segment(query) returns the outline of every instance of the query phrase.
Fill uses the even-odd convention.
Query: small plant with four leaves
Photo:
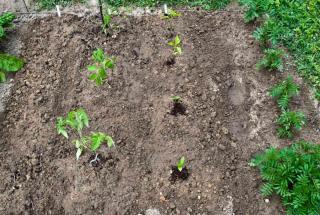
[[[79,109],[69,112],[66,117],[58,117],[57,120],[56,126],[58,134],[60,134],[67,139],[69,138],[68,132],[73,132],[79,137],[72,141],[77,149],[76,155],[77,161],[85,149],[88,149],[95,153],[103,143],[107,143],[108,147],[110,148],[114,146],[114,142],[112,138],[108,135],[102,132],[93,132],[88,136],[84,136],[82,130],[89,127],[89,118],[87,114],[84,109],[80,108]]]
[[[269,95],[277,99],[278,104],[282,111],[284,111],[288,109],[290,99],[299,93],[299,86],[295,84],[292,77],[290,75],[287,79],[276,85],[269,91]]]
[[[261,189],[262,194],[265,196],[269,196],[275,193],[280,196],[286,208],[288,215],[319,215],[320,207],[319,203],[320,201],[320,173],[319,169],[320,165],[320,145],[309,143],[305,141],[301,141],[282,149],[270,148],[261,154],[259,154],[252,159],[250,165],[260,169],[261,177],[265,182]]]
[[[182,54],[181,41],[180,37],[178,35],[174,38],[175,39],[171,41],[167,44],[173,48],[173,51],[174,55],[180,55]]]
[[[281,138],[289,138],[289,139],[293,138],[293,134],[294,130],[300,131],[302,128],[306,123],[306,121],[304,113],[300,112],[287,111],[283,111],[277,120],[279,127],[277,130],[278,136]]]
[[[284,51],[280,49],[266,49],[264,52],[265,55],[263,59],[258,62],[257,67],[258,70],[266,69],[270,71],[275,70],[282,71],[283,69],[283,63],[282,58],[284,54]]]
[[[95,64],[93,65],[89,65],[87,68],[90,73],[91,73],[88,78],[93,81],[99,86],[100,86],[104,83],[108,76],[109,75],[108,70],[112,70],[114,68],[115,64],[115,59],[112,57],[110,57],[106,56],[102,49],[98,49],[93,52],[92,58],[95,62]]]

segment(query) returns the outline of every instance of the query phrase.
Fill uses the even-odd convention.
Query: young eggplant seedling
[[[89,65],[87,68],[87,69],[91,74],[88,76],[89,80],[95,81],[94,82],[98,85],[96,86],[100,86],[104,83],[108,76],[109,75],[108,70],[112,70],[113,69],[115,65],[115,61],[114,57],[109,57],[106,55],[105,54],[102,49],[98,48],[100,49],[95,50],[92,55],[92,59],[94,60],[95,64],[93,65]]]
[[[171,41],[167,44],[173,48],[173,51],[174,55],[181,55],[182,53],[181,40],[179,36],[178,35],[174,38],[175,39]]]
[[[185,180],[189,177],[189,173],[187,167],[186,169],[185,162],[186,160],[184,156],[182,156],[179,160],[176,166],[172,166],[171,176],[170,179],[173,183],[178,179]]]
[[[182,14],[172,9],[168,9],[168,14],[167,15],[162,17],[162,19],[169,19],[177,17],[180,17]]]
[[[58,134],[60,134],[69,140],[69,133],[72,132],[76,134],[77,138],[72,141],[77,149],[76,155],[77,161],[83,153],[86,148],[96,154],[95,161],[97,158],[97,151],[103,143],[107,143],[108,147],[110,148],[115,145],[112,137],[102,132],[91,132],[91,134],[87,136],[83,136],[83,129],[89,127],[89,118],[87,114],[83,108],[79,108],[79,109],[69,112],[66,117],[58,117],[57,120],[56,126]]]
[[[173,104],[170,114],[176,116],[179,114],[184,115],[186,114],[186,108],[184,104],[183,105],[182,100],[180,96],[171,96],[170,98],[173,103]]]

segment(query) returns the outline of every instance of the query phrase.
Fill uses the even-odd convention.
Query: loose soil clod
[[[171,175],[169,179],[172,183],[174,183],[178,180],[187,180],[189,176],[190,175],[188,170],[187,167],[183,167],[182,171],[179,171],[177,167],[176,166],[172,166],[171,169]]]
[[[178,114],[182,115],[186,115],[186,107],[183,103],[179,102],[174,102],[170,114],[174,116],[178,116]]]

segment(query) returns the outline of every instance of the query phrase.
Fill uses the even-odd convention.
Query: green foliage
[[[226,7],[231,1],[232,0],[105,0],[106,3],[110,6],[118,8],[118,7],[127,6],[151,7],[161,6],[165,3],[169,5],[170,6],[180,5],[182,6],[201,7],[206,10],[219,9]]]
[[[304,125],[305,125],[306,121],[304,113],[300,112],[287,111],[283,111],[277,120],[279,127],[277,130],[278,136],[281,138],[289,138],[289,139],[293,138],[293,134],[294,130],[298,130],[297,131],[301,130]]]
[[[251,165],[260,168],[261,176],[265,183],[261,189],[263,195],[268,196],[274,193],[278,194],[282,199],[288,215],[319,215],[320,207],[320,173],[319,169],[320,163],[320,145],[310,143],[303,141],[298,142],[292,145],[292,146],[281,149],[272,148],[268,149],[263,153],[258,155],[251,161]]]
[[[106,56],[102,49],[98,49],[93,52],[92,58],[95,62],[95,65],[89,65],[87,68],[88,70],[91,74],[88,76],[89,80],[95,81],[95,83],[99,86],[101,86],[105,81],[105,79],[107,79],[108,74],[107,70],[110,69],[111,71],[114,67],[115,63],[115,59],[112,57],[110,57]]]
[[[259,70],[266,69],[270,71],[275,70],[281,71],[283,70],[283,66],[282,57],[284,55],[284,51],[279,49],[266,49],[264,52],[265,55],[263,59],[259,62],[258,61],[257,68]]]
[[[84,3],[88,0],[35,0],[35,1],[40,8],[43,9],[51,9],[55,7],[56,5],[67,6],[71,5],[72,4],[80,3]]]
[[[103,20],[104,20],[103,27],[102,26],[104,33],[107,33],[107,30],[111,25],[112,16],[110,15],[104,15]]]
[[[246,8],[246,20],[249,21],[254,20],[258,17],[265,17],[266,21],[254,34],[257,39],[262,42],[263,45],[270,44],[273,46],[277,44],[285,46],[292,54],[298,67],[298,70],[300,74],[313,84],[313,85],[318,91],[320,88],[320,42],[319,38],[320,34],[320,21],[319,23],[320,5],[319,0],[310,0],[306,1],[302,0],[296,0],[292,1],[284,0],[240,0],[241,4]]]
[[[174,55],[180,55],[182,54],[181,41],[180,37],[178,35],[174,38],[175,39],[171,41],[167,44],[173,48],[173,51]]]
[[[178,162],[177,165],[177,169],[181,172],[183,169],[185,165],[185,158],[183,155]]]
[[[85,149],[89,149],[95,153],[103,143],[107,143],[108,147],[110,148],[114,146],[114,142],[112,138],[108,135],[102,132],[93,132],[88,136],[83,136],[82,131],[85,127],[89,127],[89,118],[87,114],[84,109],[80,108],[79,109],[69,112],[66,117],[58,117],[57,120],[56,126],[58,134],[60,134],[68,139],[69,137],[68,131],[69,132],[73,131],[77,133],[78,138],[72,141],[77,149],[76,155],[77,161]]]
[[[168,9],[168,13],[167,16],[162,17],[162,19],[169,19],[177,17],[180,17],[182,14],[172,9]]]
[[[293,97],[299,93],[299,86],[295,84],[291,76],[290,75],[287,79],[274,86],[269,92],[270,96],[277,99],[278,104],[282,111],[284,111],[288,110],[289,102],[291,99]]]
[[[0,15],[0,39],[4,37],[5,37],[5,30],[4,28],[12,26],[12,23],[15,18],[17,18],[14,16],[16,15],[11,12],[6,12]]]
[[[23,67],[24,63],[25,62],[21,59],[17,57],[9,55],[4,54],[0,54],[0,83],[6,81],[6,77],[7,73],[14,73],[18,71]]]
[[[175,103],[180,103],[181,101],[181,97],[179,96],[171,96],[170,99]]]

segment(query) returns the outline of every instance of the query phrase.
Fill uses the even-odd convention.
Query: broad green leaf
[[[105,57],[103,50],[99,48],[100,49],[95,50],[93,53],[93,59],[97,62],[102,63],[104,61]]]
[[[101,132],[93,132],[91,136],[91,141],[92,141],[91,145],[91,149],[93,152],[97,152],[96,151],[101,145],[105,139],[105,134]]]
[[[110,148],[114,146],[115,145],[114,141],[111,136],[105,135],[105,139],[107,142],[108,147]]]
[[[93,74],[89,75],[89,78],[88,76],[89,80],[93,80],[97,79],[98,75],[95,73],[94,72]]]
[[[179,45],[181,41],[179,36],[176,36],[174,41],[174,45],[177,46]]]
[[[175,46],[174,41],[170,41],[169,43],[168,41],[168,45],[172,47],[174,47]]]
[[[0,54],[0,70],[7,72],[16,72],[20,70],[23,66],[24,65],[24,61],[21,59],[17,57],[9,55],[4,54]]]
[[[108,59],[105,64],[105,67],[111,69],[115,68],[114,67],[114,61],[112,59]]]
[[[87,68],[88,71],[93,72],[97,70],[97,66],[93,65],[89,65]]]
[[[182,50],[181,47],[176,47],[175,50],[176,54],[181,55],[182,54]]]

